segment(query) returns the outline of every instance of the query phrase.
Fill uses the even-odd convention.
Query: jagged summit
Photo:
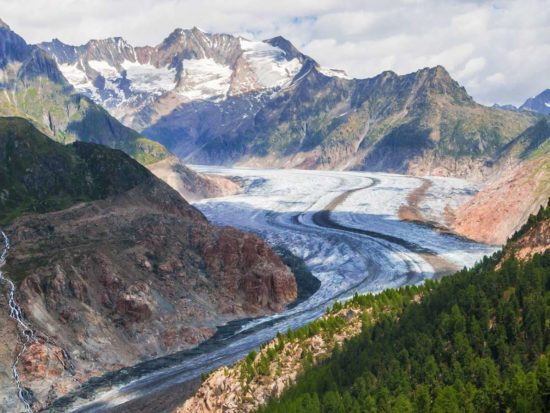
[[[269,91],[274,92],[291,84],[306,59],[289,41],[281,37],[265,41],[254,41],[226,34],[210,34],[195,26],[190,29],[175,28],[158,46],[134,47],[120,37],[98,40],[91,40],[82,46],[70,46],[56,40],[38,45],[55,56],[63,73],[76,89],[104,106],[114,115],[129,125],[139,129],[152,121],[151,116],[157,117],[171,112],[180,105],[195,101],[222,101],[232,97],[261,93]]]

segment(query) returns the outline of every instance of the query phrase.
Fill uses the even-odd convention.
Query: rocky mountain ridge
[[[19,367],[24,386],[31,390],[35,409],[40,408],[92,377],[148,359],[194,346],[212,336],[219,325],[231,320],[279,311],[297,297],[296,280],[290,271],[266,244],[255,236],[232,229],[214,227],[175,191],[121,151],[90,143],[78,142],[65,146],[51,140],[22,118],[1,119],[0,147],[2,156],[0,187],[2,210],[9,209],[12,213],[3,216],[3,228],[13,242],[4,271],[18,286],[18,298],[26,316],[37,332],[37,338],[22,354]],[[21,348],[7,311],[1,311],[0,318],[3,347],[0,357],[1,405],[10,411],[17,409],[16,396],[10,372],[14,356]]]
[[[85,96],[78,94],[64,76],[51,56],[40,48],[27,44],[25,40],[11,30],[7,25],[3,24],[0,28],[0,88],[0,115],[25,117],[30,120],[46,134],[56,141],[67,143],[77,140],[104,144],[125,151],[143,163],[151,163],[163,159],[169,155],[168,150],[158,143],[150,140],[123,125],[101,107]]]
[[[238,164],[261,166],[371,170],[474,177],[480,178],[489,172],[486,166],[499,149],[536,121],[536,115],[525,111],[516,113],[485,107],[474,102],[464,89],[442,67],[426,68],[402,77],[389,71],[369,79],[350,79],[337,71],[324,69],[309,57],[301,53],[287,40],[281,37],[258,42],[223,34],[211,34],[195,28],[189,30],[176,29],[159,46],[135,48],[120,38],[93,40],[82,46],[68,46],[57,40],[39,45],[54,56],[61,69],[74,86],[111,110],[116,117],[166,146],[182,159],[197,163]]]
[[[525,103],[520,106],[519,110],[527,110],[536,112],[548,115],[550,114],[550,89],[546,89],[535,97],[527,99]]]
[[[158,118],[168,114],[183,104],[199,100],[221,102],[233,96],[250,95],[247,100],[260,100],[259,93],[270,93],[288,85],[299,72],[308,58],[300,53],[284,39],[276,38],[260,42],[224,34],[209,34],[195,27],[188,30],[176,29],[157,46],[134,47],[120,37],[92,41],[80,46],[69,46],[56,39],[38,45],[56,58],[60,69],[76,89],[103,105],[126,124],[138,129],[151,125]]]

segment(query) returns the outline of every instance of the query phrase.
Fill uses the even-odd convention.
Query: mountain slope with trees
[[[550,252],[546,251],[521,262],[510,253],[526,234],[548,223],[548,207],[531,220],[505,249],[472,268],[444,278],[439,282],[428,282],[422,289],[420,303],[401,302],[402,293],[396,292],[396,299],[388,305],[403,307],[398,317],[390,313],[372,325],[365,325],[361,334],[348,342],[327,360],[307,370],[279,400],[272,400],[261,412],[309,413],[322,412],[338,413],[357,412],[494,412],[499,411],[542,412],[550,409]]]

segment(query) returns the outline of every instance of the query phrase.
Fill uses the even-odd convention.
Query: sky
[[[281,35],[293,42],[296,47],[327,67],[345,70],[350,76],[361,78],[374,76],[385,70],[392,70],[400,74],[410,73],[427,66],[443,65],[480,104],[518,104],[550,87],[550,0],[315,0],[54,0],[0,0],[0,17],[29,42],[35,43],[56,38],[70,44],[81,44],[90,39],[121,36],[135,46],[156,45],[176,28],[190,28],[195,26],[212,33],[224,32],[254,39],[264,39]]]

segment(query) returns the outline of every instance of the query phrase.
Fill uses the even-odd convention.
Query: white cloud
[[[90,39],[119,35],[136,45],[157,44],[175,28],[198,26],[208,31],[244,34],[261,39],[283,34],[300,49],[328,67],[344,69],[354,77],[369,77],[386,70],[407,73],[426,66],[443,65],[478,101],[488,104],[495,102],[517,104],[549,87],[550,47],[550,0],[526,0],[522,1],[500,0],[393,0],[278,0],[274,3],[251,0],[108,0],[56,0],[54,8],[50,0],[26,0],[24,5],[16,0],[0,0],[1,17],[31,43],[58,37],[67,43],[80,44]]]
[[[469,79],[474,77],[484,69],[486,65],[486,60],[482,57],[477,57],[467,61],[463,69],[456,75],[460,78],[465,79]]]

